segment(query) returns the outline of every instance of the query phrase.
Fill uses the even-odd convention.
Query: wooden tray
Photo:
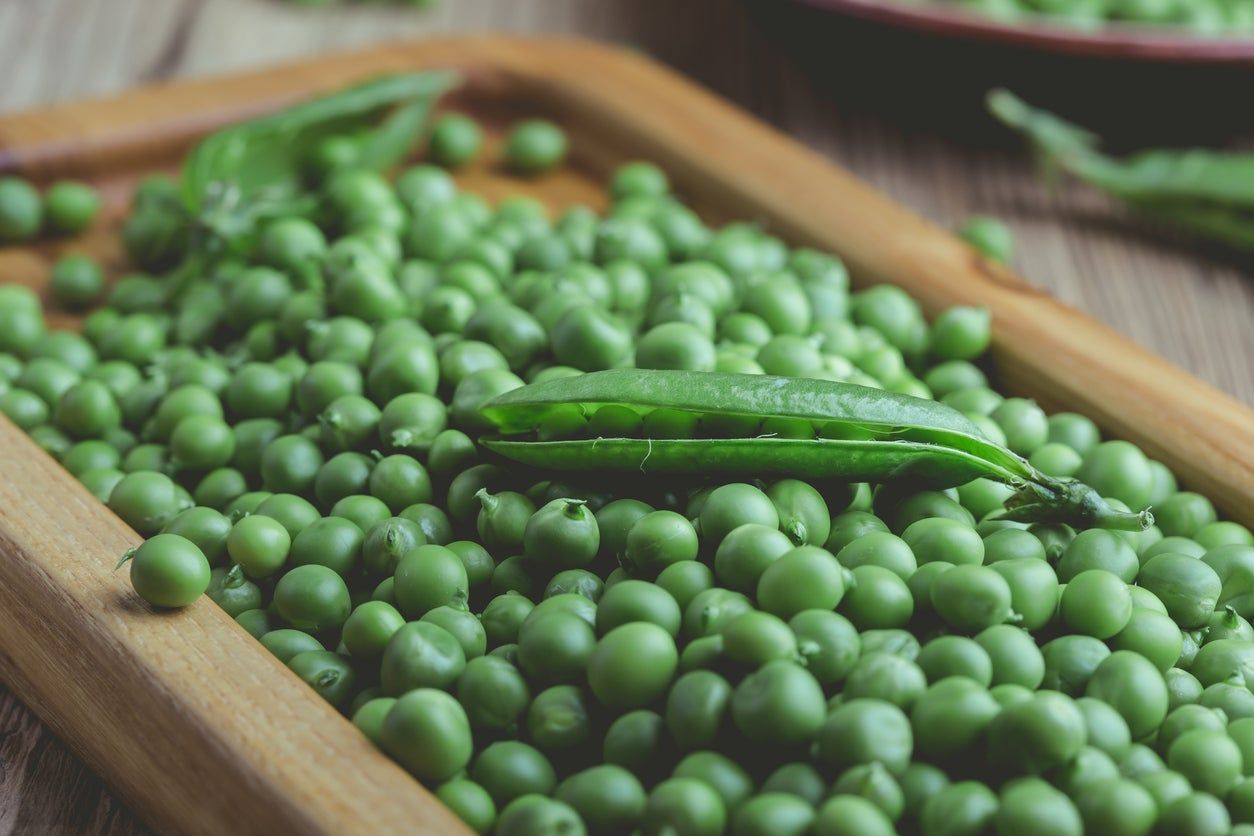
[[[19,171],[41,182],[67,176],[84,178],[103,188],[109,217],[82,240],[0,252],[0,276],[42,288],[51,254],[84,248],[122,269],[115,227],[136,176],[174,166],[193,139],[210,129],[376,73],[448,65],[465,70],[469,82],[452,104],[481,118],[493,132],[520,114],[545,114],[567,126],[575,150],[572,164],[562,172],[524,183],[484,166],[464,174],[464,185],[493,197],[525,190],[558,207],[577,202],[604,205],[598,184],[614,165],[629,158],[652,158],[672,174],[678,192],[710,219],[753,218],[794,243],[821,246],[845,256],[859,285],[890,280],[912,292],[931,314],[952,303],[984,304],[994,311],[996,364],[1005,388],[1038,398],[1047,408],[1080,410],[1174,468],[1184,483],[1211,496],[1231,517],[1254,524],[1254,412],[1096,323],[1063,306],[791,140],[639,55],[585,42],[476,37],[398,44],[240,76],[174,84],[0,119],[0,172]],[[160,831],[194,833],[455,832],[459,825],[429,795],[206,599],[178,613],[154,614],[138,601],[113,562],[140,539],[9,423],[0,420],[0,660],[15,691]]]
[[[912,2],[905,0],[797,0],[806,5],[855,18],[942,37],[999,44],[1046,53],[1123,61],[1174,64],[1251,66],[1254,62],[1254,37],[1235,35],[1205,36],[1192,34],[1169,27],[1113,23],[1091,31],[1053,21],[1045,16],[1026,18],[1021,22],[1004,22],[935,0]]]

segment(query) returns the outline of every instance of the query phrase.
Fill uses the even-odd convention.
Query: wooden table
[[[1119,218],[1101,198],[1081,190],[1046,193],[1023,154],[985,131],[953,140],[955,124],[975,112],[973,95],[960,119],[915,112],[907,121],[876,97],[893,86],[851,88],[837,76],[830,53],[842,47],[840,40],[818,43],[809,23],[778,14],[767,0],[748,8],[733,0],[452,0],[426,12],[370,6],[312,9],[254,0],[0,0],[0,111],[12,111],[53,101],[97,95],[178,76],[210,74],[389,39],[439,32],[485,29],[577,34],[635,45],[686,72],[841,163],[924,215],[951,227],[977,211],[1008,219],[1019,240],[1018,269],[1030,279],[1244,401],[1254,404],[1254,282],[1225,254],[1201,255],[1167,236],[1148,234]],[[145,829],[91,773],[20,704],[0,689],[0,832],[130,834]]]

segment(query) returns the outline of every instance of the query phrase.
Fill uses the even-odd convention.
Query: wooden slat
[[[994,358],[1008,386],[1054,407],[1089,413],[1109,431],[1135,441],[1240,520],[1254,523],[1254,415],[1246,408],[970,253],[964,246],[778,133],[639,56],[584,43],[477,37],[398,45],[230,78],[185,83],[0,119],[0,170],[19,169],[41,179],[75,174],[104,182],[172,161],[199,132],[374,73],[427,65],[466,68],[471,86],[459,103],[498,121],[532,109],[562,119],[575,139],[577,171],[530,186],[555,205],[599,199],[590,182],[620,160],[637,155],[655,159],[673,173],[679,191],[709,217],[754,217],[795,242],[831,248],[849,261],[859,282],[892,281],[913,293],[931,313],[954,302],[988,305],[996,323]],[[15,690],[162,831],[178,832],[451,832],[457,825],[430,797],[208,602],[158,617],[139,605],[113,562],[137,538],[10,425],[0,425],[0,637]],[[30,257],[0,255],[0,274],[35,281]],[[496,194],[524,185],[482,169],[469,182]]]

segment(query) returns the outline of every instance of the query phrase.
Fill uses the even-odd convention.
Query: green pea
[[[439,606],[465,607],[469,593],[469,578],[461,558],[450,549],[432,544],[416,545],[403,555],[395,565],[395,592],[398,609],[408,617],[419,617]]]
[[[610,764],[600,764],[575,773],[560,782],[554,796],[574,809],[591,832],[608,834],[613,836],[630,833],[643,818],[647,798],[645,790],[638,779],[626,769]]]
[[[16,242],[32,239],[37,233],[43,220],[44,209],[38,193],[33,186],[24,180],[12,176],[0,178],[0,242]]]
[[[992,683],[992,660],[981,645],[972,639],[959,636],[943,636],[933,639],[923,646],[917,660],[918,664],[931,683],[948,676],[965,676],[987,687]]]
[[[284,628],[267,632],[260,638],[261,644],[277,658],[285,664],[298,654],[307,651],[315,651],[326,650],[320,641],[307,633],[299,630]]]
[[[56,233],[71,235],[78,234],[91,225],[99,213],[100,205],[100,197],[93,188],[83,183],[71,181],[60,181],[51,185],[44,196],[44,207],[45,217],[48,227]]]
[[[1122,441],[1108,441],[1095,446],[1085,456],[1084,462],[1076,477],[1091,486],[1102,495],[1119,499],[1132,508],[1141,508],[1149,503],[1152,474],[1149,461],[1140,450],[1130,443]]]
[[[518,665],[535,681],[547,683],[572,683],[580,681],[584,676],[597,645],[596,636],[591,626],[577,615],[556,612],[527,620],[518,632]]]
[[[671,594],[661,587],[644,581],[626,580],[605,591],[598,604],[596,612],[596,625],[599,633],[603,634],[623,624],[644,621],[660,626],[673,636],[678,635],[681,622],[681,609]]]
[[[1131,619],[1133,611],[1132,599],[1126,583],[1113,573],[1100,569],[1092,569],[1079,573],[1066,584],[1060,600],[1060,614],[1068,626],[1076,632],[1102,639],[1110,638],[1125,628]]]
[[[446,114],[433,123],[428,143],[428,153],[433,161],[448,168],[457,168],[468,164],[479,153],[483,141],[482,132],[478,125],[472,118],[459,114]]]
[[[974,633],[1007,620],[1011,615],[1012,595],[1010,585],[998,571],[989,567],[968,564],[956,566],[940,575],[932,584],[930,595],[932,605],[944,621],[956,630]]]
[[[1231,818],[1222,801],[1209,794],[1198,792],[1192,792],[1187,795],[1173,801],[1163,807],[1159,812],[1159,816],[1155,827],[1165,833],[1223,834],[1229,832],[1231,825]]]
[[[719,674],[705,670],[694,670],[682,675],[676,680],[667,697],[665,715],[666,726],[675,742],[685,749],[698,749],[714,745],[724,724],[732,698],[732,686]]]
[[[920,564],[938,560],[956,564],[979,564],[984,562],[985,551],[983,541],[972,528],[954,520],[939,517],[918,520],[908,526],[902,534],[902,538]]]
[[[754,523],[748,523],[734,528],[719,542],[714,559],[715,576],[721,584],[731,589],[746,593],[755,591],[767,567],[792,549],[792,545],[786,536],[775,527]],[[708,502],[702,512],[704,518],[711,509]],[[711,495],[710,503],[715,501],[715,496]]]
[[[63,257],[54,265],[50,281],[51,293],[58,303],[69,309],[79,309],[91,306],[102,294],[104,287],[104,275],[100,267],[88,256],[71,254]]]
[[[355,687],[356,675],[347,658],[339,654],[323,650],[314,650],[297,653],[288,660],[287,666],[320,696],[337,708],[346,707]]]
[[[863,645],[864,654],[849,671],[843,686],[842,693],[845,699],[875,699],[889,702],[905,710],[911,709],[927,689],[927,678],[921,668],[910,659],[896,654],[870,649],[864,640]]]
[[[1194,537],[1197,543],[1207,550],[1228,545],[1239,545],[1254,546],[1254,535],[1243,525],[1230,521],[1220,521],[1204,524],[1198,529]]]
[[[1090,529],[1078,533],[1066,547],[1062,557],[1057,566],[1059,580],[1066,583],[1082,572],[1099,569],[1113,573],[1129,584],[1137,577],[1141,565],[1134,550],[1118,533],[1102,529]]]
[[[1173,667],[1183,652],[1183,634],[1166,613],[1145,609],[1134,609],[1127,625],[1109,641],[1113,649],[1134,651],[1146,657],[1164,672]]]
[[[315,633],[325,630],[339,629],[350,615],[351,601],[347,587],[340,575],[325,566],[307,565],[293,568],[281,577],[274,591],[274,605],[280,615],[293,627]]]
[[[930,758],[948,758],[971,750],[1001,707],[980,682],[965,676],[955,676],[938,680],[924,691],[919,692],[911,707],[911,720],[916,748]]]
[[[1214,609],[1222,590],[1222,581],[1211,567],[1199,560],[1184,555],[1167,552],[1155,555],[1144,563],[1139,576],[1139,584],[1155,594],[1163,603],[1174,620],[1185,630],[1203,626]]]
[[[148,536],[157,533],[179,513],[192,504],[183,500],[174,482],[164,474],[146,471],[127,473],[115,486],[109,497],[109,508],[140,534]]]
[[[210,582],[210,569],[208,560],[195,543],[175,534],[159,534],[150,538],[128,555],[131,581],[136,593],[153,606],[176,608],[188,605],[207,590]]]
[[[1245,685],[1228,682],[1214,683],[1206,687],[1198,699],[1200,705],[1222,711],[1224,715],[1231,719],[1243,719],[1254,715],[1254,699]]]
[[[1083,789],[1075,800],[1086,827],[1093,832],[1118,833],[1146,833],[1151,829],[1157,816],[1156,801],[1151,792],[1135,782],[1122,779],[1110,779]]]
[[[970,360],[980,356],[987,350],[990,340],[990,312],[984,308],[954,306],[943,311],[932,324],[929,343],[930,351],[942,360]]]
[[[536,695],[528,710],[527,723],[530,738],[540,747],[549,751],[570,749],[585,743],[590,734],[589,709],[583,689],[568,685],[559,685],[548,688]]]
[[[403,694],[412,688],[449,688],[466,668],[466,655],[458,639],[439,625],[425,621],[406,623],[393,632],[385,647],[382,657],[380,680],[384,694],[393,696]]]
[[[1048,438],[1048,425],[1046,415],[1034,402],[1019,398],[1009,398],[1002,402],[990,415],[1006,435],[1006,445],[1013,451],[1021,455],[1028,456],[1046,443]]]
[[[561,163],[566,155],[568,142],[561,128],[551,122],[540,119],[533,119],[516,124],[510,131],[505,141],[504,154],[507,164],[520,174],[536,174],[552,169]]]
[[[662,628],[647,622],[634,622],[617,627],[604,635],[599,641],[588,662],[588,682],[594,694],[604,706],[621,710],[643,707],[662,694],[668,686],[678,664],[678,654],[672,637]]]
[[[990,755],[1000,763],[1033,773],[1038,773],[1063,764],[1075,756],[1085,744],[1086,732],[1084,715],[1070,698],[1062,694],[1042,690],[1028,701],[1009,706],[1000,713],[989,726]]]
[[[380,740],[384,749],[420,780],[436,782],[446,780],[464,769],[471,760],[472,746],[470,727],[465,712],[454,698],[443,692],[428,688],[417,688],[402,695],[387,713],[380,732]]]
[[[1170,667],[1163,673],[1169,694],[1169,710],[1173,710],[1181,705],[1190,704],[1198,701],[1203,692],[1203,685],[1190,673],[1177,667]]]
[[[855,628],[844,616],[822,609],[815,609],[798,612],[788,622],[796,638],[798,651],[808,670],[823,686],[830,686],[843,680],[856,665],[861,649],[861,644]]]
[[[697,371],[713,371],[716,364],[716,352],[712,341],[696,327],[686,322],[669,322],[655,326],[639,337],[636,344],[636,364],[638,368],[653,369],[683,369]],[[647,417],[645,431],[650,437],[668,437],[649,433]]]
[[[910,619],[914,610],[913,598],[909,589],[897,574],[880,566],[864,565],[851,570],[852,584],[846,584],[846,591],[839,607],[840,612],[860,629],[903,627]]]
[[[1002,801],[995,820],[999,832],[1026,833],[1082,833],[1084,828],[1079,811],[1066,796],[1042,780],[1029,778],[1017,781],[1007,787],[1002,796]]]
[[[178,514],[162,529],[162,533],[178,534],[196,544],[212,565],[219,563],[225,554],[228,536],[232,528],[232,523],[226,516],[212,508],[201,506],[187,509]]]
[[[786,763],[771,773],[761,785],[761,793],[785,793],[798,797],[812,806],[817,805],[826,794],[827,785],[824,779],[812,765],[802,762]]]
[[[1168,699],[1166,685],[1160,672],[1144,656],[1125,650],[1119,650],[1112,653],[1099,663],[1085,687],[1085,695],[1103,700],[1116,709],[1126,720],[1134,738],[1141,738],[1158,727],[1166,716]]]
[[[1013,234],[1003,222],[990,216],[977,215],[968,219],[959,230],[959,235],[986,258],[1008,265],[1014,257],[1014,241]]]
[[[522,543],[524,556],[538,564],[567,568],[575,568],[589,564],[596,557],[600,544],[599,528],[592,512],[583,500],[564,498],[551,501],[531,515],[525,526]]]
[[[888,702],[872,699],[855,699],[844,702],[829,714],[818,734],[816,755],[819,761],[834,769],[842,769],[865,763],[880,762],[893,773],[901,772],[909,762],[914,746],[910,721],[901,709]]]
[[[490,744],[479,753],[471,767],[470,774],[473,780],[485,788],[498,806],[504,806],[518,798],[534,793],[545,795],[551,794],[556,785],[556,776],[552,766],[544,755],[532,746],[516,741],[500,741]]]
[[[816,812],[810,804],[790,794],[778,794],[762,793],[748,800],[733,813],[733,832],[751,836],[758,834],[807,834]]]
[[[878,517],[865,511],[848,510],[832,518],[831,532],[825,545],[828,550],[837,555],[849,544],[872,532],[888,532],[888,527]]]
[[[485,789],[477,783],[464,778],[455,778],[440,785],[435,791],[436,797],[459,817],[469,828],[479,833],[488,833],[495,823],[497,815],[496,805]],[[387,702],[386,698],[371,702]],[[353,722],[357,724],[356,714]]]
[[[103,503],[107,503],[112,490],[125,475],[121,470],[110,468],[100,468],[86,471],[78,475],[80,482],[99,500]]]
[[[381,658],[389,640],[405,623],[403,616],[390,604],[382,601],[368,601],[353,609],[343,626],[342,641],[354,658],[374,659]]]
[[[829,798],[818,810],[811,829],[816,836],[887,836],[896,832],[891,820],[872,802],[860,797],[851,795],[840,795]]]
[[[641,829],[645,833],[677,832],[679,828],[693,836],[716,836],[725,830],[727,818],[726,806],[715,790],[706,783],[694,778],[676,777],[664,781],[653,788],[648,797]]]
[[[848,573],[830,552],[813,546],[802,546],[786,552],[765,568],[758,580],[756,594],[760,606],[768,612],[786,619],[808,609],[835,609],[843,597]]]

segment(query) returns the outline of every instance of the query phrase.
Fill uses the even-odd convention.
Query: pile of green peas
[[[1129,442],[1103,439],[1092,420],[996,393],[988,376],[989,313],[955,306],[928,322],[911,296],[886,284],[852,292],[838,257],[788,245],[753,224],[711,228],[673,197],[665,173],[644,162],[614,172],[606,214],[575,206],[555,216],[526,196],[489,205],[432,164],[415,165],[391,182],[374,173],[341,169],[323,183],[321,216],[272,220],[251,252],[205,276],[171,307],[160,275],[128,275],[83,322],[82,333],[49,330],[30,290],[0,286],[0,409],[146,539],[128,558],[134,590],[155,607],[180,607],[207,595],[476,831],[502,834],[919,834],[1254,833],[1254,537]],[[767,483],[545,480],[488,460],[475,440],[490,428],[479,406],[525,382],[629,366],[834,378],[946,402],[1049,475],[1078,477],[1131,510],[1152,506],[1158,524],[1140,533],[1019,524],[995,519],[1010,489],[982,478],[952,490],[780,480]],[[312,264],[326,286],[301,284]]]
[[[1176,28],[1201,36],[1246,35],[1254,32],[1254,3],[1249,0],[949,0],[954,4],[984,16],[1011,23],[1026,22],[1036,17],[1063,24],[1087,29],[1113,23],[1143,26]]]

